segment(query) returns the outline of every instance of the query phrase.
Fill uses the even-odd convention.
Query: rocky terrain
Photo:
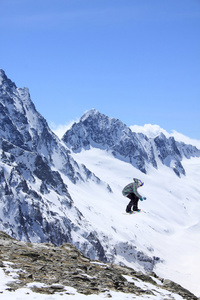
[[[34,292],[46,294],[62,293],[64,295],[70,294],[66,287],[73,287],[80,293],[87,295],[104,293],[106,297],[111,298],[110,291],[114,291],[126,293],[130,293],[136,296],[163,296],[163,299],[175,299],[175,295],[180,295],[183,299],[194,300],[198,299],[193,294],[179,285],[167,279],[160,278],[154,273],[144,274],[127,267],[110,264],[88,259],[78,250],[72,244],[66,243],[58,247],[47,243],[40,244],[21,242],[8,236],[5,232],[0,232],[0,267],[9,275],[16,274],[9,284],[6,289],[12,292],[20,288],[25,287],[29,284]],[[44,285],[35,285],[34,282],[40,283]],[[165,298],[167,294],[169,298]],[[0,291],[1,295],[4,292]]]

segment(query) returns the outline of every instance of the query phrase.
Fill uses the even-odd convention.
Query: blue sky
[[[200,140],[200,0],[55,0],[0,0],[0,66],[18,87],[29,87],[31,98],[39,112],[43,115],[51,126],[64,125],[82,116],[85,111],[94,108],[109,116],[118,118],[129,126],[134,125],[157,124],[169,132],[175,130],[189,137]]]

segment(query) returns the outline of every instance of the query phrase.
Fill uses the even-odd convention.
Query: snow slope
[[[107,255],[112,258],[113,252],[115,256],[113,259],[115,263],[124,263],[139,270],[143,268],[143,262],[135,258],[135,250],[140,250],[142,254],[147,255],[147,269],[149,256],[153,259],[149,263],[149,268],[155,264],[154,271],[159,275],[172,280],[182,285],[197,295],[200,295],[199,281],[200,277],[200,271],[198,267],[198,262],[200,258],[200,203],[199,199],[200,191],[199,183],[200,158],[184,159],[182,162],[186,171],[187,176],[177,177],[173,171],[162,164],[161,163],[157,171],[153,166],[146,175],[128,163],[119,160],[113,157],[112,154],[104,150],[93,148],[87,151],[83,150],[79,153],[73,153],[74,159],[80,163],[83,163],[101,179],[109,184],[114,193],[109,193],[104,189],[91,182],[85,183],[80,183],[75,186],[68,181],[67,184],[75,204],[80,210],[88,221],[96,230],[106,250],[107,245]],[[124,186],[132,181],[133,177],[139,178],[146,183],[139,191],[142,195],[147,197],[147,200],[139,203],[139,207],[145,211],[131,216],[123,214],[128,203],[128,199],[122,196],[121,191]],[[161,261],[156,261],[158,256]]]

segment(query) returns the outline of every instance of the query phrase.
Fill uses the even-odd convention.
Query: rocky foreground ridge
[[[20,288],[25,287],[29,284],[36,282],[43,283],[43,285],[31,285],[33,291],[38,293],[49,294],[59,293],[68,295],[72,292],[67,291],[67,287],[73,287],[80,293],[87,295],[104,293],[106,297],[111,298],[110,291],[114,291],[133,294],[135,296],[152,296],[163,297],[163,299],[175,299],[178,293],[183,299],[194,300],[198,298],[190,292],[179,285],[167,279],[160,278],[154,273],[144,274],[141,272],[137,272],[133,269],[112,264],[105,264],[98,261],[93,261],[87,258],[71,244],[67,243],[57,247],[52,244],[44,243],[40,244],[21,242],[12,238],[0,230],[0,268],[3,268],[6,274],[11,276],[15,272],[15,279],[8,284],[7,290],[13,292]],[[4,292],[0,291],[1,295]]]

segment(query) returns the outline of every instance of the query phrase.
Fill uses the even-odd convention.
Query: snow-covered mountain
[[[21,240],[40,242],[50,242],[59,245],[65,242],[77,243],[80,249],[87,255],[106,260],[103,248],[101,246],[97,234],[78,209],[74,205],[67,186],[65,178],[74,184],[80,181],[92,180],[107,190],[109,187],[93,174],[82,164],[77,164],[71,156],[69,150],[63,145],[55,134],[50,130],[46,121],[37,111],[31,99],[27,88],[20,89],[10,80],[6,76],[4,71],[0,69],[0,180],[0,229],[5,231],[14,237]]]
[[[163,133],[154,138],[149,138],[145,135],[141,133],[135,133],[128,127],[119,120],[114,118],[110,118],[100,113],[97,110],[93,109],[85,113],[82,117],[79,122],[73,124],[72,128],[65,133],[62,139],[69,148],[75,152],[79,152],[83,149],[88,149],[91,147],[112,151],[112,154],[117,158],[130,163],[144,173],[146,173],[149,166],[153,166],[155,169],[161,163],[173,169],[175,173],[179,176],[182,174],[185,175],[185,171],[181,163],[183,158],[200,157],[200,151],[195,146],[187,145],[182,142],[178,142],[172,137],[167,138]]]
[[[36,242],[52,242],[57,245],[67,241],[77,246],[86,256],[133,267],[137,270],[155,271],[162,277],[172,279],[195,293],[199,293],[199,271],[198,264],[200,249],[200,200],[199,174],[200,166],[200,151],[194,145],[187,145],[163,134],[153,138],[134,132],[119,120],[110,118],[94,110],[88,112],[66,132],[62,141],[51,131],[47,123],[34,107],[27,89],[19,89],[6,76],[1,69],[0,77],[0,229],[18,239]],[[140,207],[145,210],[141,214],[127,215],[123,214],[128,201],[121,193],[122,188],[134,177],[142,179],[145,183],[140,192],[147,197],[147,201],[140,202]]]

